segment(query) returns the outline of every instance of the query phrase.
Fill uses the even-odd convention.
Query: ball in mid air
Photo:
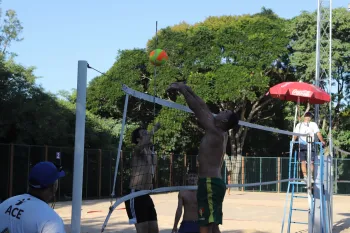
[[[168,55],[167,54],[164,50],[160,49],[155,49],[150,53],[149,58],[151,63],[156,66],[160,66],[164,64],[165,64],[168,59]]]

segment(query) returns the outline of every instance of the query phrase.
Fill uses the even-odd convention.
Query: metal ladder
[[[287,208],[288,197],[290,193],[290,198],[289,213],[288,220],[287,233],[290,233],[292,223],[293,224],[301,224],[308,225],[308,222],[303,222],[293,221],[292,217],[293,215],[293,211],[306,212],[307,214],[304,219],[308,219],[308,215],[309,211],[313,212],[313,208],[304,209],[294,208],[293,206],[294,202],[294,198],[308,199],[309,207],[314,205],[314,200],[313,195],[303,195],[299,193],[299,185],[300,185],[307,190],[307,186],[306,182],[300,180],[300,175],[299,166],[300,162],[298,162],[297,155],[297,151],[295,151],[293,156],[293,149],[294,143],[299,143],[291,141],[290,145],[289,168],[289,179],[298,179],[293,181],[289,181],[286,196],[286,201],[284,211],[282,226],[281,233],[284,233],[284,226]],[[291,169],[293,165],[293,170]],[[297,191],[297,194],[294,192]]]

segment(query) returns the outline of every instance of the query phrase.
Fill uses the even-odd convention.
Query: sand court
[[[286,194],[282,193],[234,192],[230,195],[226,195],[223,206],[224,217],[223,224],[220,228],[222,233],[277,233],[281,232],[282,217],[283,217]],[[91,200],[83,201],[81,225],[82,233],[96,233],[100,232],[103,223],[107,215],[110,204],[110,199],[103,199],[101,200]],[[177,192],[172,193],[152,195],[153,200],[157,210],[160,233],[171,233],[177,204]],[[340,196],[334,196],[334,222],[333,233],[339,233],[350,232],[350,205],[349,196]],[[135,227],[128,224],[128,220],[123,203],[115,209],[104,232],[114,232],[127,233],[136,232]],[[55,209],[65,222],[67,232],[70,232],[71,202],[60,202],[56,204]],[[307,221],[307,212],[293,212],[292,220],[302,222]],[[294,208],[307,208],[307,199],[294,199]],[[291,228],[291,232],[307,232],[307,225],[301,225],[293,224]],[[285,231],[286,233],[287,220],[285,223]]]

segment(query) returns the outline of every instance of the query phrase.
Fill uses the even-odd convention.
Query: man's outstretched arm
[[[161,126],[158,122],[150,132],[147,132],[147,135],[142,135],[141,139],[135,147],[135,149],[134,147],[135,152],[139,154],[142,150],[149,148],[152,144],[151,141],[151,137],[159,130]]]
[[[158,122],[152,129],[149,133],[149,135],[153,136],[161,127],[161,124]]]
[[[184,96],[187,103],[189,107],[194,113],[197,118],[203,127],[206,129],[212,128],[214,125],[213,116],[205,102],[198,96],[195,94],[191,88],[183,83],[172,83],[168,89],[168,91],[179,91]]]

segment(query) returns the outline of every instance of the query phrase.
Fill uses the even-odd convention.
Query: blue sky
[[[184,21],[191,24],[202,21],[209,16],[252,14],[259,12],[263,6],[270,8],[283,18],[291,18],[297,15],[302,11],[315,11],[317,6],[317,0],[295,0],[291,1],[279,0],[200,0],[154,1],[130,0],[125,1],[111,0],[63,0],[59,1],[37,0],[32,1],[26,0],[2,0],[1,6],[3,10],[12,9],[16,11],[24,27],[23,35],[24,41],[13,44],[10,50],[18,54],[16,61],[25,66],[33,66],[37,67],[35,74],[40,77],[37,82],[47,90],[56,93],[60,90],[70,90],[76,86],[78,60],[87,60],[91,66],[101,71],[107,71],[115,61],[117,50],[139,48],[144,48],[147,42],[155,33],[155,22],[158,21],[158,28],[163,28]],[[333,7],[347,7],[349,0],[333,0]],[[88,70],[88,82],[99,74],[94,71]]]

